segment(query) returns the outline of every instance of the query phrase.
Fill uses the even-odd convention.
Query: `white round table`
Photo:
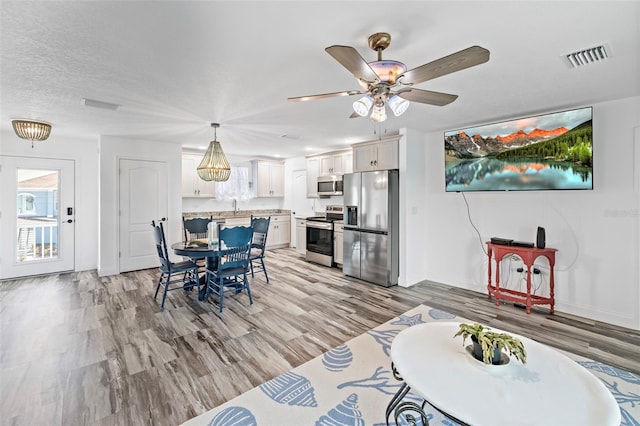
[[[527,338],[509,333],[521,339],[527,352],[527,361],[525,365],[512,358],[507,365],[487,365],[473,358],[465,347],[471,344],[468,338],[463,347],[461,337],[453,337],[459,329],[459,322],[437,322],[417,325],[405,329],[396,336],[391,347],[391,357],[396,370],[411,390],[444,414],[468,424],[479,425],[590,425],[599,426],[612,425],[619,426],[621,419],[620,409],[613,396],[599,379],[577,363],[556,350]]]

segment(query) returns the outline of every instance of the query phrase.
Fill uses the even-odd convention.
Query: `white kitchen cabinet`
[[[266,249],[270,249],[284,247],[289,247],[291,240],[291,220],[289,215],[272,215],[270,218]],[[224,225],[226,227],[241,226],[251,226],[251,217],[244,216],[242,217],[226,217]],[[265,216],[254,216],[257,217],[267,217]]]
[[[267,238],[266,249],[285,247],[289,247],[291,240],[291,220],[289,215],[284,216],[271,216]]]
[[[340,175],[344,173],[344,154],[333,154],[320,157],[320,175]]]
[[[254,184],[256,188],[256,197],[284,197],[284,165],[282,162],[260,161],[254,161]]]
[[[344,230],[344,223],[334,223],[334,263],[341,265],[343,264],[343,254],[344,250],[343,246]]]
[[[345,173],[351,173],[352,169],[352,151],[350,148],[348,151],[344,151],[326,154],[319,157],[320,161],[320,175],[341,175]]]
[[[182,197],[190,197],[211,198],[215,197],[215,186],[213,181],[210,182],[202,180],[197,173],[197,167],[202,159],[202,155],[182,154]]]
[[[320,161],[319,157],[312,157],[307,159],[307,198],[318,198],[317,187],[317,180],[320,173]]]
[[[345,174],[354,172],[353,171],[353,150],[349,150],[349,151],[344,153],[343,156],[343,166],[344,168],[343,173]]]
[[[296,218],[296,250],[300,255],[305,256],[306,254],[306,219]]]
[[[378,170],[399,169],[398,148],[398,141],[396,138],[389,140],[362,143],[353,146],[353,167],[355,172]]]

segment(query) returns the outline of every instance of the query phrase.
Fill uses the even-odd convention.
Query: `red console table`
[[[553,314],[555,302],[554,295],[554,276],[555,254],[558,249],[550,248],[533,248],[494,244],[487,241],[488,251],[488,295],[490,299],[492,295],[495,297],[496,306],[499,306],[500,299],[503,299],[526,305],[526,314],[530,313],[532,305],[550,305],[550,314]],[[514,254],[519,256],[522,260],[527,269],[526,286],[526,292],[523,292],[500,287],[500,263],[506,254]],[[534,262],[540,255],[548,259],[550,268],[549,297],[531,294],[531,275]],[[494,259],[496,264],[495,285],[492,281],[492,259]]]

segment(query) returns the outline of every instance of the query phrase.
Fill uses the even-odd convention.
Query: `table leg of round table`
[[[406,395],[410,391],[410,387],[404,383],[403,383],[397,393],[393,397],[389,403],[386,409],[385,413],[386,425],[390,426],[389,419],[390,415],[395,412],[396,425],[398,424],[397,419],[398,416],[396,410],[398,406],[399,406]]]

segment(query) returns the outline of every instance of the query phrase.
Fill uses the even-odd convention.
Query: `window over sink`
[[[229,179],[224,182],[216,182],[216,198],[220,200],[231,200],[235,199],[241,201],[248,200],[255,197],[251,188],[250,167],[246,165],[231,165],[231,173]]]

